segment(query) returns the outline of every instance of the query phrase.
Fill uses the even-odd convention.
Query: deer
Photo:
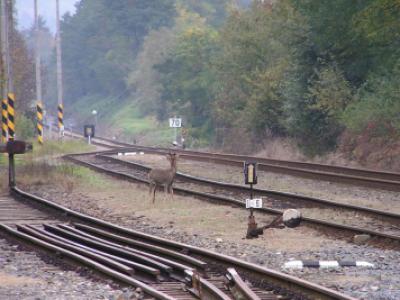
[[[149,172],[148,177],[150,185],[149,194],[152,195],[152,201],[154,205],[155,199],[156,190],[158,186],[164,186],[164,194],[170,193],[173,199],[173,190],[172,186],[174,181],[177,169],[177,164],[178,154],[169,152],[166,157],[170,163],[170,168],[166,169],[156,168],[153,169]]]

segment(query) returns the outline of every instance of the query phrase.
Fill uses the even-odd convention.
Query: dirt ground
[[[154,205],[149,197],[147,185],[119,182],[113,181],[112,186],[103,187],[89,187],[77,186],[68,198],[77,204],[81,198],[81,206],[89,205],[88,199],[96,199],[96,203],[91,203],[122,221],[128,221],[135,218],[141,218],[143,223],[157,227],[177,228],[189,235],[200,235],[232,242],[261,246],[273,251],[314,250],[319,249],[327,240],[318,235],[315,231],[302,227],[295,229],[271,229],[265,232],[263,236],[253,240],[245,240],[247,225],[248,212],[242,209],[209,203],[190,197],[175,195],[172,199],[169,195],[165,196],[163,192],[157,192]],[[256,219],[259,224],[265,224],[272,221],[273,217],[256,214]]]
[[[32,278],[27,277],[15,276],[7,274],[1,273],[0,271],[0,286],[3,287],[17,286],[30,285],[40,284],[40,280],[36,280]]]

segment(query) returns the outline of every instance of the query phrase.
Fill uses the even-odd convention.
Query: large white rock
[[[289,210],[285,210],[282,217],[283,222],[285,225],[286,226],[292,228],[296,227],[300,224],[301,220],[301,213],[299,210],[293,209],[287,209]]]

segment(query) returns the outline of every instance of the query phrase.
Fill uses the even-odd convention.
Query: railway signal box
[[[92,138],[95,137],[95,126],[93,125],[85,125],[84,128],[84,137],[88,138]]]
[[[257,184],[257,163],[255,162],[245,162],[244,165],[245,184],[247,184],[252,185]]]

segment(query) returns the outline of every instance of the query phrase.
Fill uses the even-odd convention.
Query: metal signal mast
[[[1,105],[2,110],[1,115],[2,125],[1,123],[2,129],[1,140],[4,144],[8,139],[8,131],[7,122],[8,118],[7,107],[8,100],[7,102],[8,83],[7,76],[8,72],[7,67],[8,66],[7,59],[7,37],[6,39],[7,31],[7,15],[6,0],[0,0],[1,18],[0,28],[1,30],[0,34],[1,46],[1,60],[2,64],[1,75],[2,75],[0,79],[2,84],[1,83],[2,96],[1,94],[2,106]]]
[[[2,89],[2,137],[3,141],[8,139],[13,140],[15,135],[15,96],[13,92],[13,83],[11,58],[10,49],[10,37],[12,33],[12,8],[13,4],[12,0],[1,0],[1,43],[2,65],[3,67],[2,72],[3,76],[2,81],[3,82]]]
[[[59,4],[59,0],[56,0],[56,17],[57,31],[56,35],[57,69],[57,78],[58,100],[58,124],[61,138],[63,136],[64,132],[64,120],[63,116],[64,112],[63,99],[63,94],[62,71],[62,59],[61,40],[60,21]]]

